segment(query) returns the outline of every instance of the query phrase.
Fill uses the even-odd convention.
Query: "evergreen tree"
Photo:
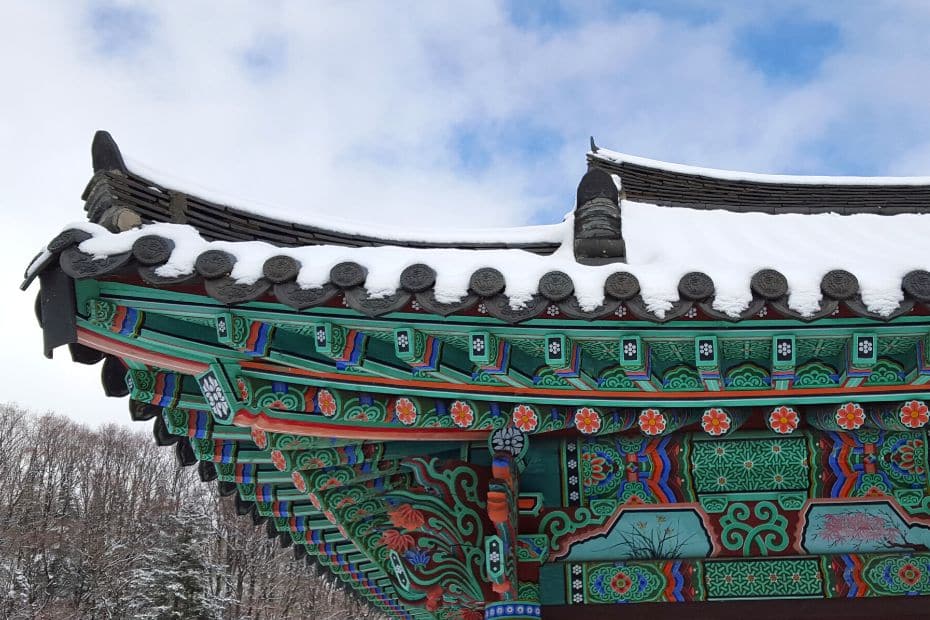
[[[136,596],[132,609],[134,617],[155,620],[212,620],[222,617],[223,602],[212,595],[211,583],[220,567],[209,558],[212,541],[212,528],[202,506],[182,504],[177,512],[165,514],[152,523],[152,531],[146,538],[146,548],[134,572],[133,585]]]

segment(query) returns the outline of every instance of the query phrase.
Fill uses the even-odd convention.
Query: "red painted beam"
[[[79,343],[103,352],[149,365],[190,375],[196,375],[208,371],[208,366],[202,363],[154,352],[137,346],[112,339],[87,329],[78,327],[77,334]]]
[[[455,441],[481,441],[486,440],[491,430],[479,430],[469,431],[452,428],[405,428],[389,429],[373,427],[358,427],[314,421],[310,415],[307,420],[286,420],[273,418],[261,413],[252,413],[246,410],[241,410],[234,415],[233,423],[237,426],[255,428],[268,432],[346,439],[356,439],[376,441],[383,440],[418,441],[424,440]]]

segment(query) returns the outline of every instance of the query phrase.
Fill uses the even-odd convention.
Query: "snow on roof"
[[[164,189],[177,191],[218,204],[276,220],[282,219],[282,213],[288,213],[287,222],[320,228],[349,235],[357,235],[398,242],[448,243],[470,244],[488,242],[510,244],[557,243],[561,240],[562,230],[560,225],[545,225],[490,228],[470,228],[452,227],[440,229],[397,227],[380,224],[368,224],[354,220],[339,218],[317,212],[310,217],[294,217],[291,211],[253,201],[234,198],[156,169],[124,155],[124,159],[129,171],[159,185]]]
[[[239,282],[252,283],[262,276],[262,264],[273,255],[289,255],[302,265],[297,281],[303,288],[317,288],[328,282],[330,269],[340,262],[353,261],[368,269],[365,287],[372,298],[390,295],[398,289],[401,271],[412,264],[424,263],[436,270],[435,296],[439,302],[454,302],[466,295],[471,274],[481,267],[495,267],[506,277],[506,293],[513,308],[521,307],[536,293],[539,279],[549,271],[563,271],[573,279],[576,296],[583,310],[595,310],[604,300],[604,280],[615,271],[628,271],[639,279],[644,305],[661,318],[679,298],[678,282],[687,272],[700,271],[710,275],[716,286],[713,308],[735,317],[751,304],[750,278],[762,268],[776,269],[786,276],[789,286],[788,307],[807,317],[818,311],[822,297],[820,286],[823,276],[832,269],[846,269],[859,278],[861,298],[869,310],[884,316],[892,314],[904,298],[900,284],[905,274],[916,269],[930,270],[930,260],[923,246],[930,235],[930,215],[914,214],[893,215],[769,214],[673,208],[623,201],[621,207],[628,262],[597,266],[581,265],[573,257],[573,217],[552,227],[560,233],[561,245],[553,255],[543,256],[520,250],[419,249],[384,246],[354,248],[325,245],[283,248],[260,242],[207,242],[192,227],[174,224],[154,224],[116,234],[94,224],[83,222],[69,227],[84,230],[94,235],[79,246],[79,250],[101,257],[128,251],[139,236],[154,234],[172,239],[176,246],[168,262],[158,268],[158,274],[167,277],[192,273],[197,256],[209,249],[225,250],[238,258],[231,276]]]
[[[760,183],[798,185],[847,185],[870,186],[917,186],[930,185],[930,177],[921,176],[911,177],[906,176],[896,177],[868,176],[824,176],[765,174],[709,168],[667,162],[631,155],[599,147],[595,150],[588,153],[589,157],[618,164],[627,163],[671,172],[708,177],[732,181],[750,181]]]

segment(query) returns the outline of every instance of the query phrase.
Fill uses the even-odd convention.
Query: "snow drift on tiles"
[[[820,280],[831,269],[846,269],[859,278],[862,298],[869,310],[885,316],[893,312],[904,297],[899,284],[906,273],[915,269],[930,269],[924,243],[930,236],[930,215],[871,215],[735,213],[660,206],[624,201],[621,206],[623,234],[627,250],[627,262],[601,266],[584,266],[575,261],[572,247],[573,221],[571,215],[554,227],[560,231],[561,246],[552,256],[542,256],[521,250],[412,249],[393,246],[366,247],[316,246],[281,248],[261,242],[206,242],[192,226],[155,223],[115,235],[94,224],[72,224],[94,235],[79,246],[83,252],[99,256],[128,251],[139,236],[154,234],[172,239],[176,245],[169,261],[157,269],[159,274],[168,277],[192,272],[197,255],[209,249],[225,250],[238,259],[231,277],[247,284],[261,278],[263,262],[274,255],[290,255],[302,264],[297,283],[308,289],[327,283],[331,267],[343,261],[357,261],[369,270],[365,286],[371,297],[388,296],[398,288],[401,271],[414,263],[428,263],[437,273],[435,293],[440,302],[456,301],[466,294],[471,273],[482,267],[494,267],[504,274],[507,284],[505,292],[513,307],[520,307],[536,292],[540,276],[557,269],[571,275],[581,307],[591,311],[603,302],[603,284],[608,275],[618,270],[632,272],[640,281],[643,299],[648,308],[661,317],[678,299],[677,282],[688,271],[701,271],[711,276],[717,288],[713,308],[735,317],[751,303],[750,278],[762,268],[778,269],[789,280],[789,308],[807,316],[817,311],[821,302]],[[520,235],[493,230],[482,232],[479,240],[495,241]]]

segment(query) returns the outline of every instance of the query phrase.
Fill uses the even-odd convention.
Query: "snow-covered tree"
[[[114,426],[93,430],[57,415],[36,416],[16,407],[0,405],[0,560],[0,618],[12,620],[119,619],[278,620],[350,615],[360,620],[384,617],[344,596],[333,577],[316,574],[279,547],[248,519],[239,517],[229,499],[219,498],[214,485],[202,485],[193,468],[179,469],[170,450],[158,449],[148,434]]]

